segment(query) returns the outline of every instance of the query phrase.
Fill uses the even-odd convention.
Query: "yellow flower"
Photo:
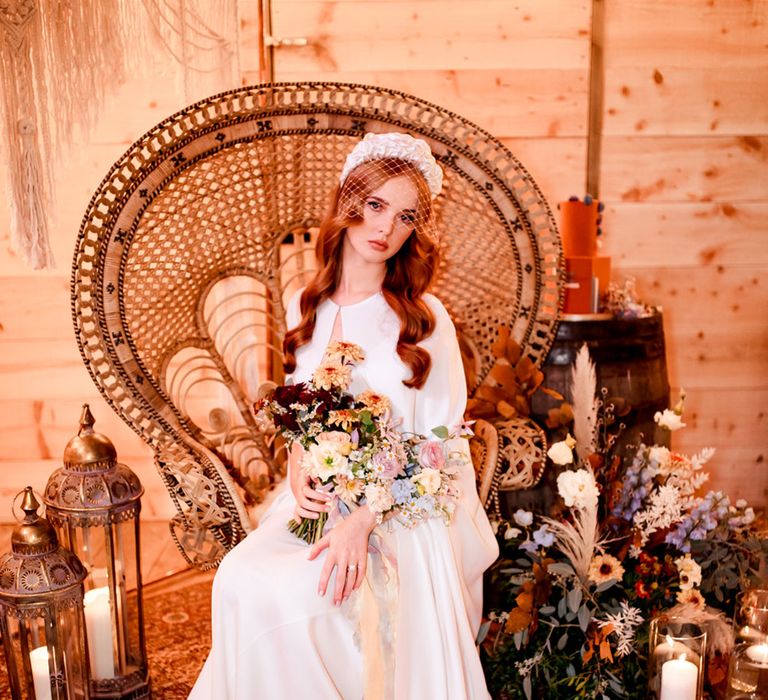
[[[614,579],[620,582],[625,572],[619,560],[611,555],[605,554],[593,556],[588,572],[588,579],[598,585],[604,582]]]
[[[343,390],[347,388],[351,381],[351,369],[348,365],[343,365],[337,362],[324,362],[315,371],[312,378],[312,381],[316,387],[326,390],[331,390],[335,388]]]
[[[354,364],[362,362],[365,357],[364,352],[361,347],[355,344],[343,341],[333,341],[327,347],[325,353],[325,359],[343,361],[345,360]]]
[[[356,401],[363,403],[365,407],[369,410],[372,415],[377,416],[383,415],[390,407],[390,402],[387,397],[369,390],[362,393],[356,397]]]

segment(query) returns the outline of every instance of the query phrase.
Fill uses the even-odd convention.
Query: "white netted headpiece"
[[[340,184],[343,184],[350,172],[362,163],[373,160],[385,158],[395,158],[407,161],[416,166],[424,177],[433,198],[441,192],[442,188],[443,173],[426,142],[404,133],[392,132],[381,134],[368,133],[354,148],[347,157],[340,176]]]

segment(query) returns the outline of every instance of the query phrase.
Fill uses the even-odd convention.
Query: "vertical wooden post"
[[[274,46],[272,42],[273,35],[272,26],[272,13],[271,0],[258,0],[259,49],[259,78],[260,82],[274,82]]]
[[[589,100],[586,182],[585,191],[598,199],[600,192],[600,174],[603,116],[604,88],[604,65],[603,58],[604,36],[604,0],[592,0]]]

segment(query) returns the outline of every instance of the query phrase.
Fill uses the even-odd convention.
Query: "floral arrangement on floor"
[[[297,442],[305,449],[301,467],[318,486],[332,495],[330,513],[321,513],[318,519],[303,518],[300,522],[290,521],[289,529],[310,544],[319,540],[326,526],[332,527],[335,518],[349,513],[353,507],[366,503],[380,522],[386,517],[395,517],[406,526],[412,527],[426,519],[440,517],[449,522],[460,494],[456,482],[460,467],[467,459],[464,451],[453,449],[450,442],[453,437],[444,426],[433,428],[434,440],[421,435],[402,433],[391,416],[389,398],[368,390],[354,397],[349,391],[353,366],[364,360],[363,348],[351,343],[336,341],[328,346],[323,361],[313,374],[311,381],[275,387],[255,404],[254,410],[261,425],[270,427],[280,433],[289,443]]]
[[[490,691],[498,698],[647,698],[647,631],[651,619],[662,612],[681,613],[707,627],[711,641],[707,670],[710,688],[724,682],[732,639],[729,624],[735,593],[756,579],[761,559],[768,553],[768,540],[758,530],[754,512],[744,501],[732,502],[720,491],[698,495],[708,476],[702,468],[715,452],[708,448],[690,457],[659,446],[637,445],[625,455],[615,454],[617,421],[611,405],[595,397],[595,372],[585,346],[578,355],[572,376],[573,434],[552,445],[547,454],[559,472],[556,483],[560,502],[553,513],[515,512],[510,521],[495,523],[502,553],[491,574],[491,588],[497,594],[481,631],[483,659]],[[656,413],[656,423],[669,430],[683,429],[684,395],[675,408]]]

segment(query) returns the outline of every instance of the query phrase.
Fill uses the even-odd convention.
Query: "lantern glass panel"
[[[110,679],[119,676],[130,676],[145,667],[142,610],[138,602],[138,591],[140,587],[140,568],[138,546],[138,518],[131,517],[106,524],[84,526],[71,519],[60,532],[65,543],[80,559],[88,572],[85,582],[85,614],[92,677],[99,679]]]
[[[41,606],[35,609],[27,608],[21,612],[2,605],[2,634],[8,668],[9,679],[13,696],[38,700],[82,700],[88,698],[88,670],[85,663],[84,649],[78,647],[83,637],[82,618],[78,607],[69,600],[50,606]]]

